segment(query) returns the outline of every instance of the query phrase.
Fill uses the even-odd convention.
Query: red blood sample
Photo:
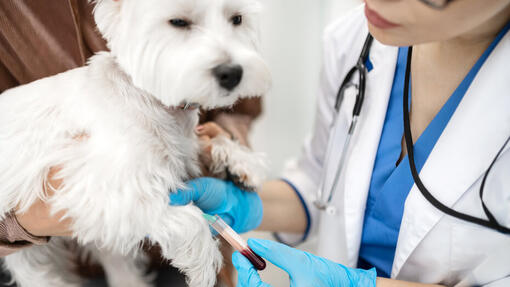
[[[252,263],[257,270],[264,270],[266,267],[266,263],[264,259],[258,255],[256,254],[248,247],[248,248],[241,251],[239,252],[243,255]]]

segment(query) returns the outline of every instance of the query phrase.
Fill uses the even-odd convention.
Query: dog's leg
[[[79,287],[81,282],[80,278],[74,274],[73,270],[74,264],[73,257],[63,239],[57,238],[53,238],[48,245],[42,246],[35,246],[27,248],[12,254],[4,258],[4,267],[10,272],[12,279],[16,282],[18,287]]]
[[[214,286],[216,280],[216,276],[220,269],[222,261],[222,257],[219,251],[217,242],[212,236],[208,225],[202,216],[202,212],[197,208],[193,206],[185,206],[183,207],[170,207],[163,217],[155,219],[156,223],[153,228],[149,236],[152,241],[159,243],[162,250],[162,254],[166,259],[171,260],[171,264],[176,267],[187,276],[187,283],[192,287],[210,287]]]
[[[212,163],[210,169],[213,174],[220,174],[225,171],[226,171],[233,181],[249,190],[255,190],[262,184],[265,179],[267,170],[267,160],[263,154],[253,152],[248,148],[223,136],[219,136],[211,140],[212,147],[211,152]]]
[[[125,256],[113,253],[107,250],[100,250],[90,245],[86,247],[93,257],[95,259],[101,263],[105,272],[109,287],[149,287],[154,285],[150,282],[154,279],[149,276],[145,275],[147,259],[141,250],[138,254],[130,254]]]

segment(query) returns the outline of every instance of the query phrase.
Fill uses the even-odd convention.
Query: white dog
[[[67,218],[71,218],[74,237],[83,246],[88,247],[104,267],[111,286],[148,286],[134,259],[141,242],[146,238],[160,245],[164,257],[185,273],[189,286],[213,286],[217,272],[221,265],[221,255],[200,210],[193,206],[169,207],[169,192],[185,187],[186,180],[199,174],[197,157],[199,149],[194,130],[198,120],[198,110],[181,108],[199,105],[204,108],[231,106],[238,98],[262,95],[268,91],[270,84],[269,72],[257,50],[257,13],[260,5],[254,0],[98,0],[94,14],[100,31],[107,41],[111,52],[94,55],[86,67],[76,69],[7,91],[0,96],[0,218],[16,207],[25,212],[37,198],[48,200],[54,212],[65,211]],[[79,279],[71,273],[70,254],[65,252],[68,240],[53,238],[47,246],[29,248],[6,257],[4,264],[20,287],[80,286]],[[259,158],[229,142],[222,147],[213,148],[213,169],[217,171],[226,166],[248,186],[256,186],[261,180],[258,169]],[[50,167],[59,167],[58,178],[64,180],[53,196],[48,197],[44,190]]]

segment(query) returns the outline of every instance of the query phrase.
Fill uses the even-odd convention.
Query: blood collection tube
[[[213,216],[207,214],[203,214],[204,218],[207,220],[211,227],[213,227],[232,247],[246,257],[253,265],[257,270],[264,270],[266,266],[266,263],[263,258],[253,252],[253,250],[248,246],[247,242],[228,225],[217,215]]]

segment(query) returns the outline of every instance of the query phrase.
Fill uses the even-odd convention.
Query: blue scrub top
[[[399,48],[397,64],[386,116],[374,165],[365,213],[358,267],[367,269],[375,266],[379,277],[390,277],[406,198],[414,184],[407,156],[397,165],[397,161],[400,157],[404,130],[403,123],[403,94],[408,48]],[[486,50],[416,142],[414,147],[416,167],[420,171],[449,121],[481,67],[495,47],[510,28],[509,22]]]

